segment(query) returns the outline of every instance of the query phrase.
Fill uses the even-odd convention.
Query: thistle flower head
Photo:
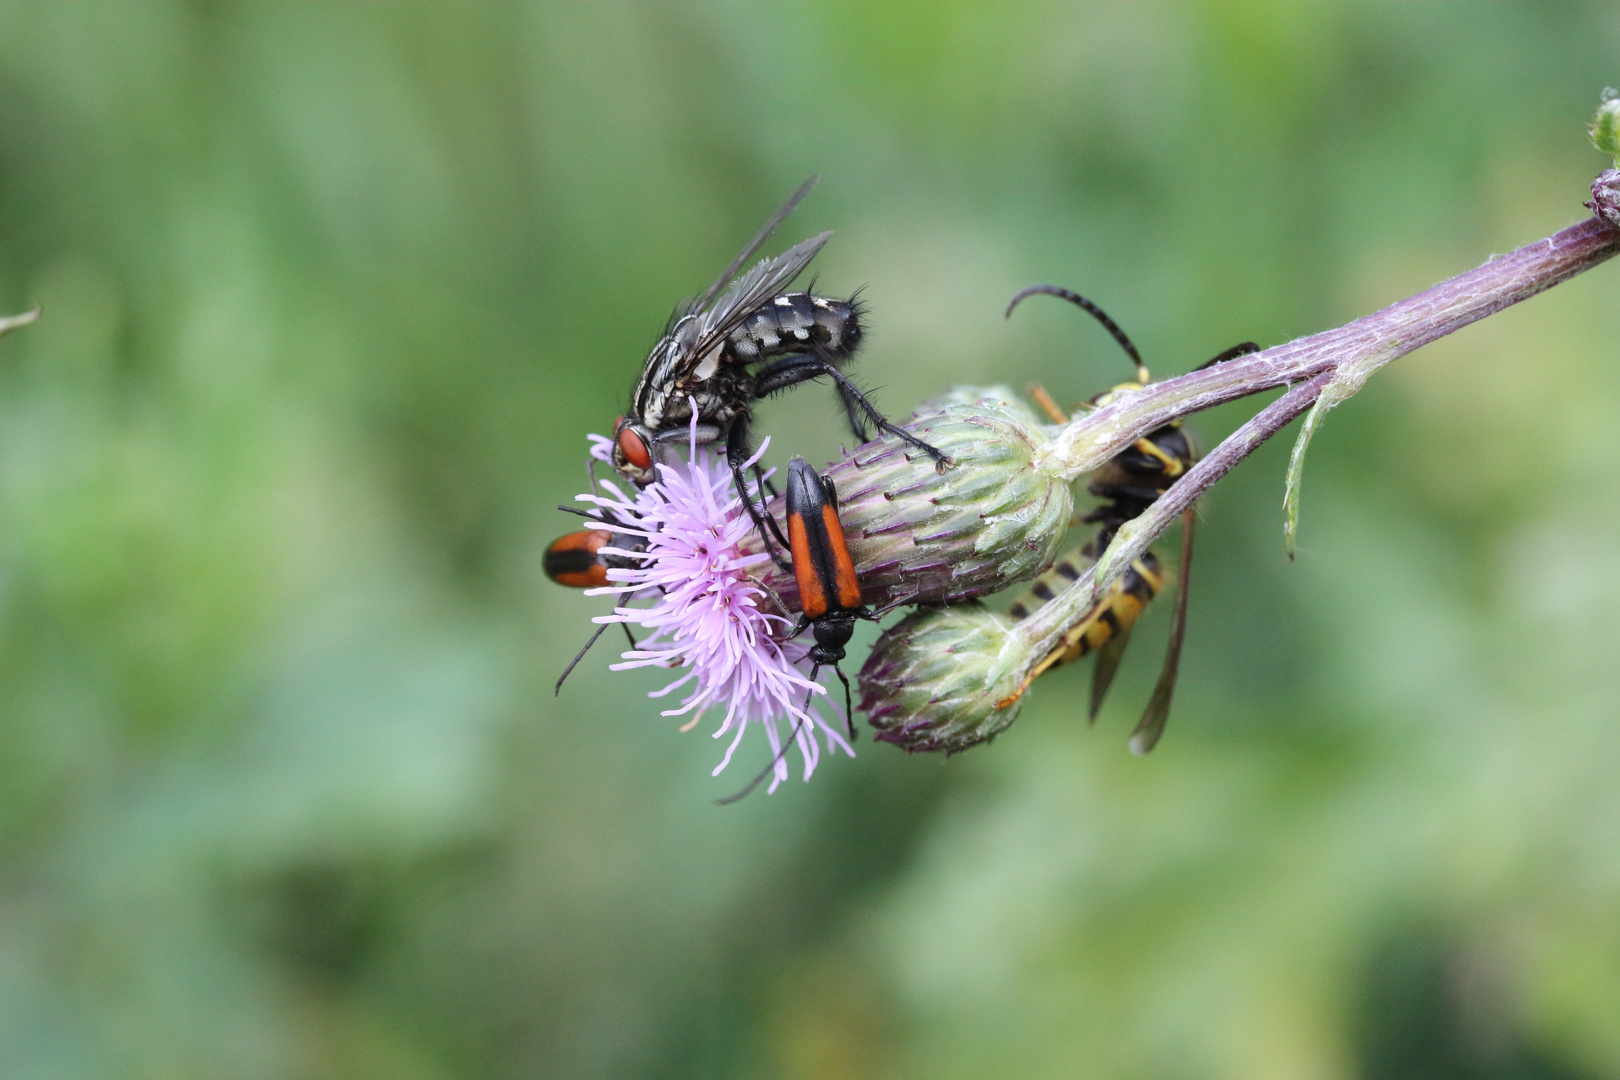
[[[781,612],[753,573],[770,559],[744,547],[752,527],[725,462],[697,445],[694,431],[689,461],[658,465],[655,481],[629,496],[610,481],[599,481],[600,492],[577,497],[604,510],[608,528],[626,537],[626,544],[601,551],[630,558],[633,565],[606,571],[612,585],[587,592],[616,594],[625,602],[595,621],[635,624],[651,632],[613,670],[654,666],[683,669],[683,673],[649,697],[664,697],[683,687],[687,695],[663,716],[692,715],[688,729],[710,710],[724,709],[715,737],[732,734],[715,776],[725,769],[750,725],[764,727],[773,756],[771,791],[789,776],[781,724],[787,722],[787,745],[799,747],[805,780],[814,772],[824,744],[854,755],[838,728],[824,720],[810,699],[827,691],[805,675],[807,646],[783,638],[793,621]],[[636,599],[651,601],[647,606],[629,606]]]
[[[1039,420],[1004,387],[959,387],[924,405],[906,429],[956,459],[956,466],[942,473],[904,441],[888,435],[856,449],[826,470],[840,496],[840,517],[867,603],[882,604],[899,600],[935,603],[986,596],[1037,574],[1052,562],[1070,523],[1074,503],[1068,479],[1037,464],[1051,438]],[[765,579],[772,588],[789,597],[796,595],[791,575],[767,569]]]
[[[1027,644],[1014,630],[1009,619],[975,602],[919,610],[883,633],[859,674],[861,703],[878,740],[894,743],[909,751],[960,751],[992,738],[1016,720],[1023,699],[998,707],[1014,692],[1027,665]]]
[[[807,645],[786,639],[797,584],[766,555],[725,462],[697,443],[694,431],[687,462],[659,465],[655,482],[629,495],[607,480],[582,500],[598,506],[623,544],[599,550],[625,562],[606,574],[622,604],[598,621],[636,624],[652,632],[615,669],[655,666],[684,669],[653,697],[683,689],[686,696],[664,715],[699,717],[708,709],[726,710],[715,735],[732,734],[720,773],[752,722],[765,728],[774,755],[772,790],[789,774],[781,752],[785,720],[788,745],[799,745],[808,779],[824,746],[852,753],[840,730],[812,707],[828,700],[824,687],[808,678]],[[907,428],[958,461],[943,474],[901,439],[886,437],[865,445],[828,469],[841,496],[840,515],[868,604],[904,598],[927,604],[989,595],[1050,565],[1074,508],[1068,480],[1037,463],[1051,438],[1038,419],[1005,388],[959,388],[925,406]],[[889,690],[871,711],[878,737],[914,749],[960,749],[992,736],[1016,716],[1016,706],[989,718],[968,715],[987,688],[998,685],[996,616],[973,604],[911,616],[882,639],[909,643],[867,663]],[[594,436],[591,456],[601,458],[611,441]],[[862,675],[863,699],[875,684]]]

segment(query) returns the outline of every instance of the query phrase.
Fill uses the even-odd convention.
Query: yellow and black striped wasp
[[[1083,575],[1103,553],[1121,526],[1140,515],[1197,461],[1196,449],[1179,421],[1149,432],[1094,471],[1087,490],[1103,502],[1080,520],[1100,527],[1085,544],[1064,554],[1013,603],[1008,614],[1015,621],[1026,618]],[[1134,626],[1146,607],[1167,585],[1165,570],[1156,555],[1149,549],[1074,622],[1057,645],[1037,663],[1005,705],[1017,700],[1033,680],[1048,670],[1097,652],[1088,715],[1095,719],[1115,675]],[[1191,507],[1183,515],[1180,584],[1164,663],[1156,687],[1130,739],[1131,750],[1144,755],[1156,744],[1167,721],[1185,635],[1188,578],[1194,538],[1194,513]],[[1081,406],[1089,409],[1108,404],[1117,394],[1143,389],[1151,380],[1140,354],[1125,332],[1096,304],[1073,292],[1056,286],[1034,285],[1019,292],[1008,305],[1007,316],[1031,294],[1053,295],[1078,306],[1099,321],[1135,364],[1136,380],[1118,385]],[[1036,385],[1031,392],[1042,409],[1059,424],[1069,420],[1044,389]],[[1244,342],[1215,356],[1203,368],[1259,350],[1254,342]]]

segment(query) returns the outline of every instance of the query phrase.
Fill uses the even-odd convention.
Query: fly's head
[[[627,480],[639,487],[651,483],[655,476],[654,441],[644,425],[625,417],[620,417],[615,426],[613,438],[612,463],[616,471]]]

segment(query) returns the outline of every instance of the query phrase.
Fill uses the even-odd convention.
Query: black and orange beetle
[[[851,742],[856,738],[850,685],[840,666],[856,620],[877,621],[909,597],[875,610],[865,605],[838,514],[837,492],[830,478],[817,473],[802,457],[793,457],[789,463],[785,496],[787,515],[787,541],[801,606],[801,618],[785,636],[792,638],[811,628],[815,642],[807,654],[813,665],[810,678],[814,682],[822,667],[832,667],[845,688],[846,730]],[[714,801],[719,805],[729,805],[747,796],[770,775],[795,740],[790,738],[768,765],[737,793]]]
[[[816,472],[803,457],[794,457],[789,463],[786,489],[787,537],[803,614],[788,636],[812,629],[815,641],[808,654],[813,666],[810,677],[813,682],[822,667],[832,667],[845,688],[847,732],[852,741],[855,737],[849,682],[840,667],[857,618],[876,622],[896,605],[874,610],[863,604],[859,583],[838,516],[837,495],[831,479]]]
[[[604,528],[593,528],[568,533],[549,544],[543,556],[543,568],[548,578],[560,585],[576,588],[596,588],[611,584],[607,574],[609,569],[636,565],[636,556],[603,553],[602,548],[614,546],[624,549],[628,540],[633,542],[628,550],[640,550],[646,541],[627,537]],[[560,694],[561,686],[580,661],[606,630],[608,624],[601,624],[560,675],[554,692]],[[588,512],[568,507],[558,507],[563,511],[579,515],[599,523],[618,523],[618,519],[602,510]],[[631,648],[636,648],[636,642],[628,627],[621,623]]]
[[[545,551],[543,559],[543,570],[552,581],[565,586],[579,588],[601,587],[609,583],[606,574],[612,557],[598,554],[601,548],[612,543],[615,534],[605,529],[589,529],[569,533],[552,542]]]

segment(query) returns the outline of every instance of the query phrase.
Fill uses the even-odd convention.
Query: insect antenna
[[[1261,351],[1257,343],[1251,341],[1238,344],[1220,353],[1192,370],[1196,371],[1205,369],[1245,355],[1249,355]]]
[[[797,744],[803,726],[800,721],[795,720],[790,736],[767,766],[763,769],[743,788],[732,795],[713,800],[714,804],[721,806],[730,805],[740,801],[752,793],[776,768],[791,747]]]
[[[838,676],[844,688],[846,701],[846,732],[850,741],[854,742],[859,735],[853,721],[853,712],[851,692],[849,681],[838,665],[833,665],[833,669]]]
[[[591,648],[607,629],[608,624],[604,623],[599,626],[586,643],[567,666],[557,681],[554,691],[554,696],[559,696],[561,687],[568,676]],[[628,626],[625,633],[629,634]],[[632,638],[632,648],[635,643]]]
[[[1124,331],[1097,305],[1083,296],[1058,286],[1037,284],[1025,288],[1015,295],[1009,303],[1005,313],[1009,318],[1014,309],[1028,296],[1039,294],[1051,295],[1074,304],[1097,319],[1129,356],[1136,366],[1138,381],[1145,384],[1150,381],[1148,371],[1137,349]]]

